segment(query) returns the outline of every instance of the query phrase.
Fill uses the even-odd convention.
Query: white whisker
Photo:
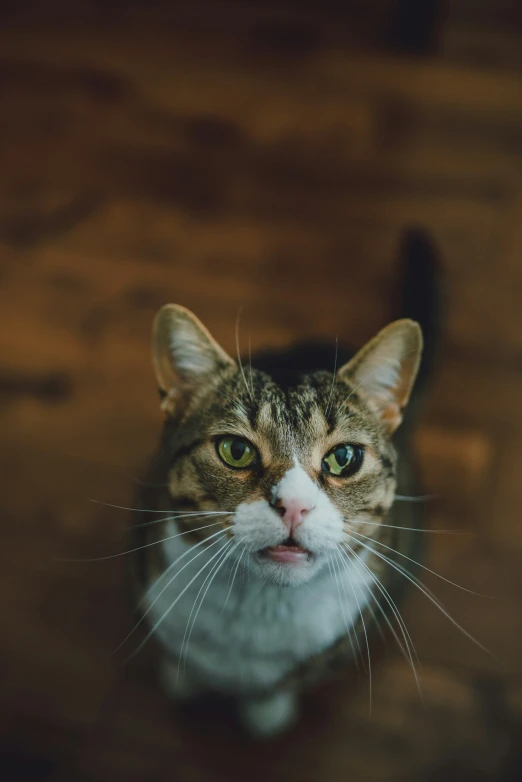
[[[369,689],[369,713],[370,719],[372,712],[372,681],[371,660],[368,635],[367,632],[362,609],[348,568],[346,570],[351,588],[356,601],[361,621],[366,644],[368,663]],[[342,557],[339,551],[337,551],[337,555],[343,563]]]
[[[428,587],[424,584],[410,571],[404,566],[399,564],[398,562],[394,562],[396,568],[403,574],[407,573],[409,575],[419,584],[421,584],[431,596],[434,600],[438,600],[438,599],[434,592]],[[361,545],[364,545],[362,541],[358,540],[357,542]],[[388,561],[387,555],[382,554],[383,557]],[[390,556],[389,563],[392,563],[393,561]],[[375,554],[379,553],[372,549]],[[441,600],[439,600],[440,604],[443,605]]]
[[[438,499],[438,495],[434,494],[426,495],[414,496],[410,496],[395,494],[394,498],[396,501],[411,502],[426,502]]]
[[[223,549],[222,546],[203,566],[176,597],[175,599],[151,628],[145,637],[136,648],[123,662],[126,663],[130,661],[135,655],[137,655],[154,634],[165,619],[193,583],[206,568],[219,556]],[[221,541],[215,541],[214,545]],[[164,589],[171,583],[169,582]]]
[[[248,339],[248,346],[249,366],[250,384],[251,394],[252,399],[254,396],[253,375],[252,372],[252,366],[251,343],[251,336],[249,332]]]
[[[206,548],[197,554],[175,573],[165,586],[161,590],[137,622],[129,633],[116,648],[112,654],[116,653],[126,642],[141,624],[152,609],[155,604],[165,591],[180,573],[201,555],[203,554],[220,540],[216,540]],[[195,550],[220,535],[223,536],[226,532],[224,529],[217,532],[188,549],[169,565],[167,569],[161,573],[154,583],[147,589],[138,602],[137,609],[145,601],[150,593],[153,592],[161,580],[166,577],[173,567]]]
[[[198,615],[210,587],[215,577],[228,558],[232,553],[240,544],[230,539],[224,547],[222,555],[213,566],[205,578],[197,594],[187,621],[179,656],[177,672],[177,678],[179,678],[181,662],[183,658],[183,666],[185,670],[190,640]],[[205,590],[196,609],[196,605],[201,592],[205,587]],[[190,622],[195,609],[195,614],[192,623]],[[185,654],[183,653],[185,648]]]
[[[108,560],[130,554],[140,550],[145,549],[176,538],[185,535],[220,524],[222,522],[215,522],[211,524],[178,533],[156,541],[121,552],[114,554],[96,558],[65,559],[61,559],[58,561],[67,562],[96,562]]]
[[[231,576],[228,592],[222,609],[220,614],[223,614],[228,604],[230,596],[231,595],[236,576],[238,571],[241,560],[246,550],[246,547],[244,547],[240,554],[236,563],[235,568]]]
[[[384,642],[386,640],[381,628],[380,624],[371,604],[372,603],[368,603],[368,608],[371,614],[372,618],[375,622],[379,633]],[[342,558],[341,562],[346,571],[348,566],[346,562]],[[358,565],[357,564],[354,559],[354,566]],[[370,589],[370,595],[373,596],[373,594]]]
[[[107,507],[128,511],[144,513],[154,513],[163,514],[167,512],[174,514],[185,513],[185,510],[171,510],[167,511],[164,509],[151,509],[135,508],[103,502],[95,499],[89,498],[89,501]],[[229,514],[235,511],[219,511],[218,513]],[[200,513],[216,513],[215,511],[203,511]]]
[[[358,647],[359,653],[363,666],[365,667],[364,659],[357,634],[354,631],[353,624],[349,623],[345,613],[344,604],[342,600],[338,576],[334,569],[334,563],[333,556],[329,554],[327,560],[330,571],[336,583],[340,606],[351,647],[357,669],[359,669],[359,659],[352,640],[352,633],[355,637],[356,643]],[[348,598],[344,586],[344,582],[342,582],[346,601],[348,604]]]
[[[324,417],[327,418],[328,416],[331,404],[333,392],[336,380],[336,376],[338,355],[338,336],[337,334],[336,339],[335,355],[334,362],[334,367],[332,381],[326,407],[324,413]]]
[[[238,363],[245,387],[250,398],[253,404],[254,400],[253,394],[247,383],[246,377],[240,355],[239,332],[239,327],[241,312],[242,308],[240,308],[236,319],[235,334],[236,348]]]
[[[485,647],[458,623],[445,609],[440,602],[420,580],[408,573],[406,569],[394,562],[389,558],[363,542],[359,541],[362,546],[370,551],[392,567],[414,585],[446,616],[448,620],[476,645],[494,659],[498,661],[497,657]]]
[[[126,528],[131,529],[141,528],[158,524],[170,521],[174,521],[176,522],[186,518],[192,518],[205,516],[210,517],[232,515],[232,514],[220,512],[205,512],[195,513],[191,513],[181,514],[173,516],[167,516],[160,519],[155,519],[151,521],[133,525],[130,525]],[[223,523],[222,519],[213,524]]]
[[[351,554],[355,561],[356,559],[368,573],[390,607],[404,639],[405,647],[402,644],[396,633],[394,628],[379,601],[376,601],[378,606],[392,633],[402,653],[411,666],[419,693],[422,698],[422,693],[415,665],[412,654],[412,650],[418,663],[418,657],[411,636],[396,604],[389,592],[384,586],[380,580],[372,571],[357,553],[346,543],[344,545]]]
[[[400,650],[404,654],[405,652],[403,644],[398,637],[394,627],[389,620],[378,600],[373,590],[370,590],[370,595],[383,616],[392,632]],[[367,606],[370,612],[372,618],[375,623],[382,641],[386,644],[387,640],[378,617],[370,601]],[[352,557],[353,565],[357,570],[361,562]],[[370,574],[374,580],[373,574]]]
[[[487,597],[491,599],[491,596],[486,596],[464,587],[452,581],[410,557],[376,539],[371,538],[359,532],[353,531],[353,534],[357,536],[378,544],[380,546],[389,550],[410,561],[419,567],[434,575],[444,581],[461,590],[480,597]]]
[[[436,529],[436,530],[413,527],[407,527],[394,524],[386,524],[379,521],[364,521],[357,518],[353,519],[354,520],[343,517],[344,521],[348,523],[360,524],[374,526],[378,528],[382,527],[430,534],[443,534],[466,535],[473,534],[466,530],[442,530]]]

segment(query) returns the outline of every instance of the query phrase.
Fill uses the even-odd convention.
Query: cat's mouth
[[[282,543],[276,546],[268,547],[259,552],[262,557],[278,563],[300,563],[308,561],[312,556],[311,552],[300,546],[293,538],[289,538]]]

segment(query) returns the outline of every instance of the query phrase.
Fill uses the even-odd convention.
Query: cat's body
[[[417,372],[421,346],[419,326],[405,319],[389,326],[348,362],[339,361],[336,375],[323,362],[311,372],[306,355],[288,354],[286,362],[267,355],[246,369],[232,362],[189,311],[173,306],[162,309],[156,321],[154,343],[155,364],[167,419],[161,446],[143,498],[147,510],[160,512],[160,523],[147,524],[140,529],[140,555],[134,587],[141,600],[141,619],[161,650],[160,677],[166,692],[181,699],[212,692],[238,697],[246,726],[256,735],[270,735],[292,722],[298,689],[306,680],[315,680],[333,659],[368,658],[371,627],[380,614],[392,626],[394,619],[385,557],[395,549],[409,556],[416,537],[402,535],[399,527],[417,527],[418,508],[406,507],[397,526],[392,506],[397,488],[397,456],[392,434],[399,424]],[[411,493],[412,475],[407,460],[402,462],[401,492]]]

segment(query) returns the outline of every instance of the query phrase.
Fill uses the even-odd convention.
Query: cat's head
[[[200,537],[210,536],[221,524],[236,545],[230,556],[270,581],[287,586],[302,584],[332,566],[341,543],[350,540],[351,529],[369,534],[383,521],[394,499],[396,453],[390,438],[402,420],[402,411],[409,398],[420,360],[422,341],[420,326],[411,320],[399,320],[387,326],[335,374],[322,370],[301,377],[295,387],[280,388],[269,375],[236,362],[220,347],[196,317],[182,306],[166,305],[156,316],[153,333],[153,359],[167,421],[163,446],[169,455],[168,484],[172,509],[190,512],[224,512],[230,515],[185,516],[182,523]]]

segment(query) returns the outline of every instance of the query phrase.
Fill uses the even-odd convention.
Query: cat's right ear
[[[161,308],[154,319],[152,338],[153,363],[162,400],[161,408],[172,415],[185,395],[203,384],[224,369],[237,365],[219,345],[195,315],[187,309],[179,305],[168,304]]]

